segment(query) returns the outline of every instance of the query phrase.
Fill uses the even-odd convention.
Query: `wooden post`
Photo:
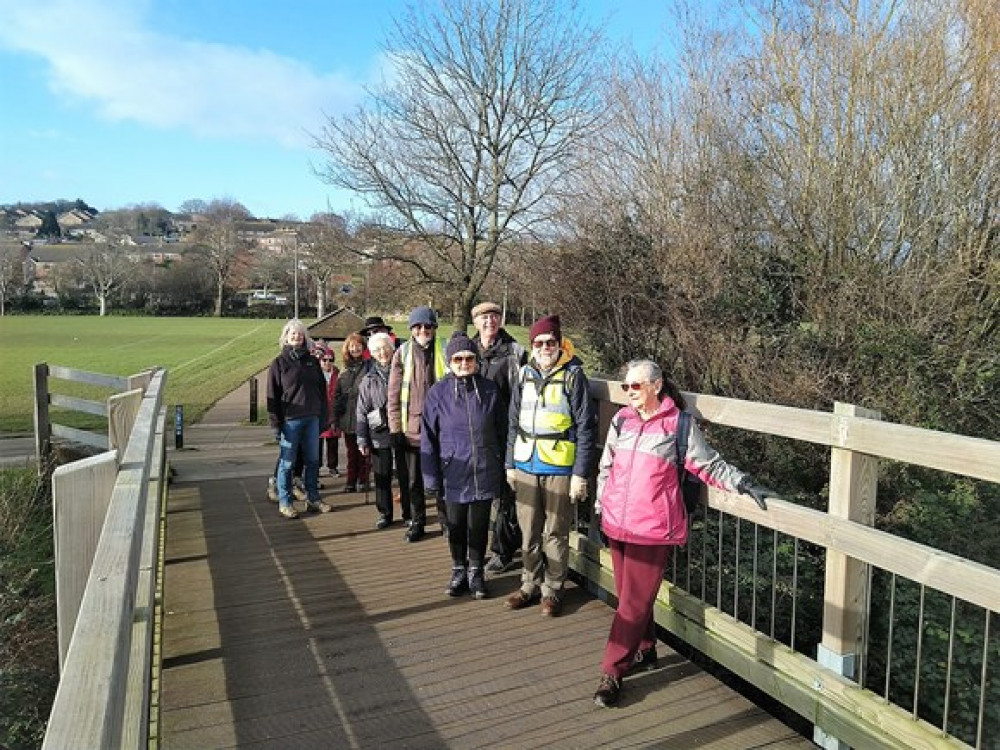
[[[119,455],[123,455],[129,440],[130,435],[143,398],[143,392],[141,388],[110,396],[107,401],[108,413],[108,440],[110,450],[119,450]]]
[[[144,394],[150,383],[156,368],[151,368],[130,376],[129,375],[127,381],[128,383],[127,388],[130,390],[139,388]]]
[[[51,447],[51,424],[49,418],[48,363],[39,363],[34,366],[34,415],[37,470],[41,476]]]
[[[861,656],[867,596],[867,565],[829,548],[826,553],[823,625],[823,638],[818,648],[817,661],[823,666],[852,679],[856,677],[858,660]],[[878,471],[878,462],[874,457],[833,446],[831,453],[830,487],[828,512],[830,516],[846,519],[869,526],[874,526]],[[847,404],[835,403],[834,414],[843,418],[835,421],[834,445],[846,443],[853,418],[881,419],[879,412]],[[814,731],[814,742],[828,750],[844,750],[845,744],[816,727]]]
[[[116,479],[118,467],[116,453],[112,451],[63,465],[55,469],[52,476],[53,525],[57,614],[57,627],[60,671],[64,663]]]

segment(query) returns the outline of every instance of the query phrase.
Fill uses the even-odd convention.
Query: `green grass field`
[[[153,365],[168,369],[167,402],[184,404],[186,421],[194,421],[213,403],[266,366],[278,351],[277,339],[284,321],[199,318],[56,316],[7,316],[0,318],[0,433],[27,433],[33,431],[33,366],[40,362],[107,374],[128,376]],[[99,400],[107,399],[108,391],[52,379],[52,391]],[[55,421],[80,428],[100,426],[100,419],[77,413],[62,413]]]
[[[195,422],[212,404],[268,365],[278,351],[277,338],[285,321],[247,319],[62,316],[0,316],[0,434],[27,433],[33,432],[33,365],[43,362],[87,371],[126,376],[156,365],[168,369],[167,405],[184,404],[185,422]],[[50,380],[51,391],[101,401],[110,396],[110,391],[59,380]],[[99,430],[107,424],[100,418],[80,413],[53,410],[53,421],[77,428]],[[407,338],[405,320],[391,319],[395,334]],[[527,331],[517,325],[507,328],[521,343],[526,343]],[[447,338],[453,333],[450,324],[442,319],[441,332]],[[587,353],[580,353],[586,363]]]

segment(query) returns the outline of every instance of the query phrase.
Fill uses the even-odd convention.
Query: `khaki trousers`
[[[568,542],[573,510],[569,496],[570,476],[536,475],[517,470],[516,489],[517,518],[522,531],[522,558],[523,568],[521,590],[526,595],[533,596],[540,591],[543,597],[560,597],[568,572],[569,547]]]

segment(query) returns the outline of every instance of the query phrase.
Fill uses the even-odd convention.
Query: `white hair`
[[[650,383],[663,379],[662,371],[659,365],[655,362],[649,359],[637,359],[628,362],[624,369],[625,375],[634,369],[642,372]]]
[[[393,345],[391,337],[386,332],[377,332],[370,337],[367,343],[369,351],[373,353],[375,350],[383,345],[388,345],[391,349]]]
[[[310,350],[313,342],[309,336],[306,326],[300,320],[296,318],[290,320],[284,325],[279,338],[279,348],[288,344],[287,338],[293,332],[300,331],[304,339],[303,345]]]

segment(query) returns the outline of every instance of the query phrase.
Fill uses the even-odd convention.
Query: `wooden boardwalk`
[[[518,586],[518,571],[492,579],[490,600],[450,599],[442,593],[451,569],[446,544],[435,532],[418,544],[405,544],[401,523],[377,532],[374,509],[360,494],[338,494],[344,480],[326,479],[325,499],[336,507],[332,513],[285,520],[265,498],[264,463],[258,462],[256,475],[239,466],[244,451],[230,440],[229,478],[204,479],[212,457],[202,453],[200,479],[187,482],[181,470],[168,495],[160,736],[163,748],[478,748],[806,748],[814,745],[662,644],[659,671],[626,679],[621,707],[601,710],[591,702],[613,609],[576,587],[569,588],[561,618],[543,618],[536,607],[517,612],[506,611],[501,600]]]

